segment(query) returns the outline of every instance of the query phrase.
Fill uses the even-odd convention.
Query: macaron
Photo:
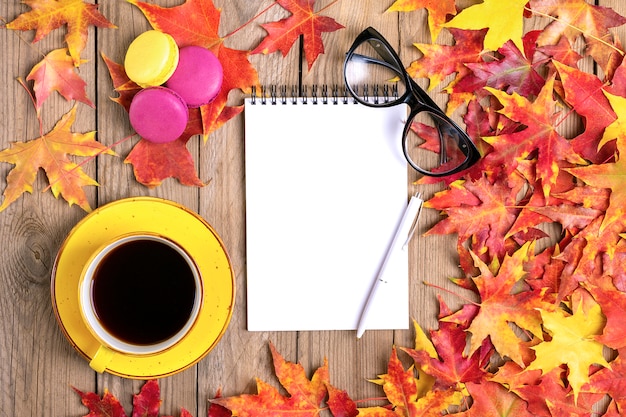
[[[188,106],[192,108],[201,106],[210,102],[215,98],[221,89],[223,78],[223,69],[221,64],[217,57],[210,51],[204,47],[196,46],[187,46],[180,49],[179,54],[179,59],[177,67],[166,83],[167,87],[175,91],[187,102]]]
[[[174,39],[171,35],[155,30],[149,30],[141,34],[132,41],[127,50],[124,63],[126,73],[130,79],[142,87],[158,86],[166,82],[175,71],[179,60],[179,50]]]
[[[165,87],[156,86],[143,89],[134,96],[129,109],[129,116],[130,122],[135,131],[143,138],[149,141],[157,143],[164,143],[174,141],[182,135],[187,125],[189,111],[186,103],[177,93],[170,89]]]

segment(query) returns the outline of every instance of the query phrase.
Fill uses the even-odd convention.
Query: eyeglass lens
[[[345,78],[348,87],[357,100],[369,106],[387,106],[404,102],[404,97],[409,87],[406,85],[402,63],[397,61],[384,43],[376,39],[368,39],[357,46],[345,65]],[[403,139],[403,148],[409,164],[418,170],[426,173],[439,174],[457,169],[467,160],[468,150],[462,134],[442,116],[425,106],[416,110],[411,119],[407,122],[411,128],[404,129],[406,133]]]
[[[402,65],[394,60],[384,44],[374,38],[360,44],[345,65],[345,76],[348,87],[359,101],[365,102],[371,105],[382,104],[395,101],[406,92],[407,88],[401,76]],[[384,101],[377,101],[378,98],[384,98]]]

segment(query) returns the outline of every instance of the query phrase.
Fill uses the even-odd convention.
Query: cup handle
[[[89,363],[90,367],[99,373],[103,373],[106,368],[113,358],[115,352],[110,349],[106,347],[101,345]]]

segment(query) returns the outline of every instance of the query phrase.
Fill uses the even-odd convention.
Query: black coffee
[[[176,334],[187,323],[192,311],[195,294],[195,283],[193,273],[185,259],[174,249],[163,243],[147,239],[126,242],[111,251],[104,257],[94,273],[92,292],[95,312],[105,329],[114,336],[128,343],[139,345],[149,345],[164,341]]]

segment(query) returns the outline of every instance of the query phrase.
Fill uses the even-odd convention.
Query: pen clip
[[[418,204],[418,209],[414,218],[413,223],[410,229],[405,242],[404,243],[402,247],[402,250],[406,250],[407,247],[415,232],[417,228],[419,218],[421,213],[423,202],[421,195],[418,191],[414,196],[413,198],[420,200],[416,203]]]

